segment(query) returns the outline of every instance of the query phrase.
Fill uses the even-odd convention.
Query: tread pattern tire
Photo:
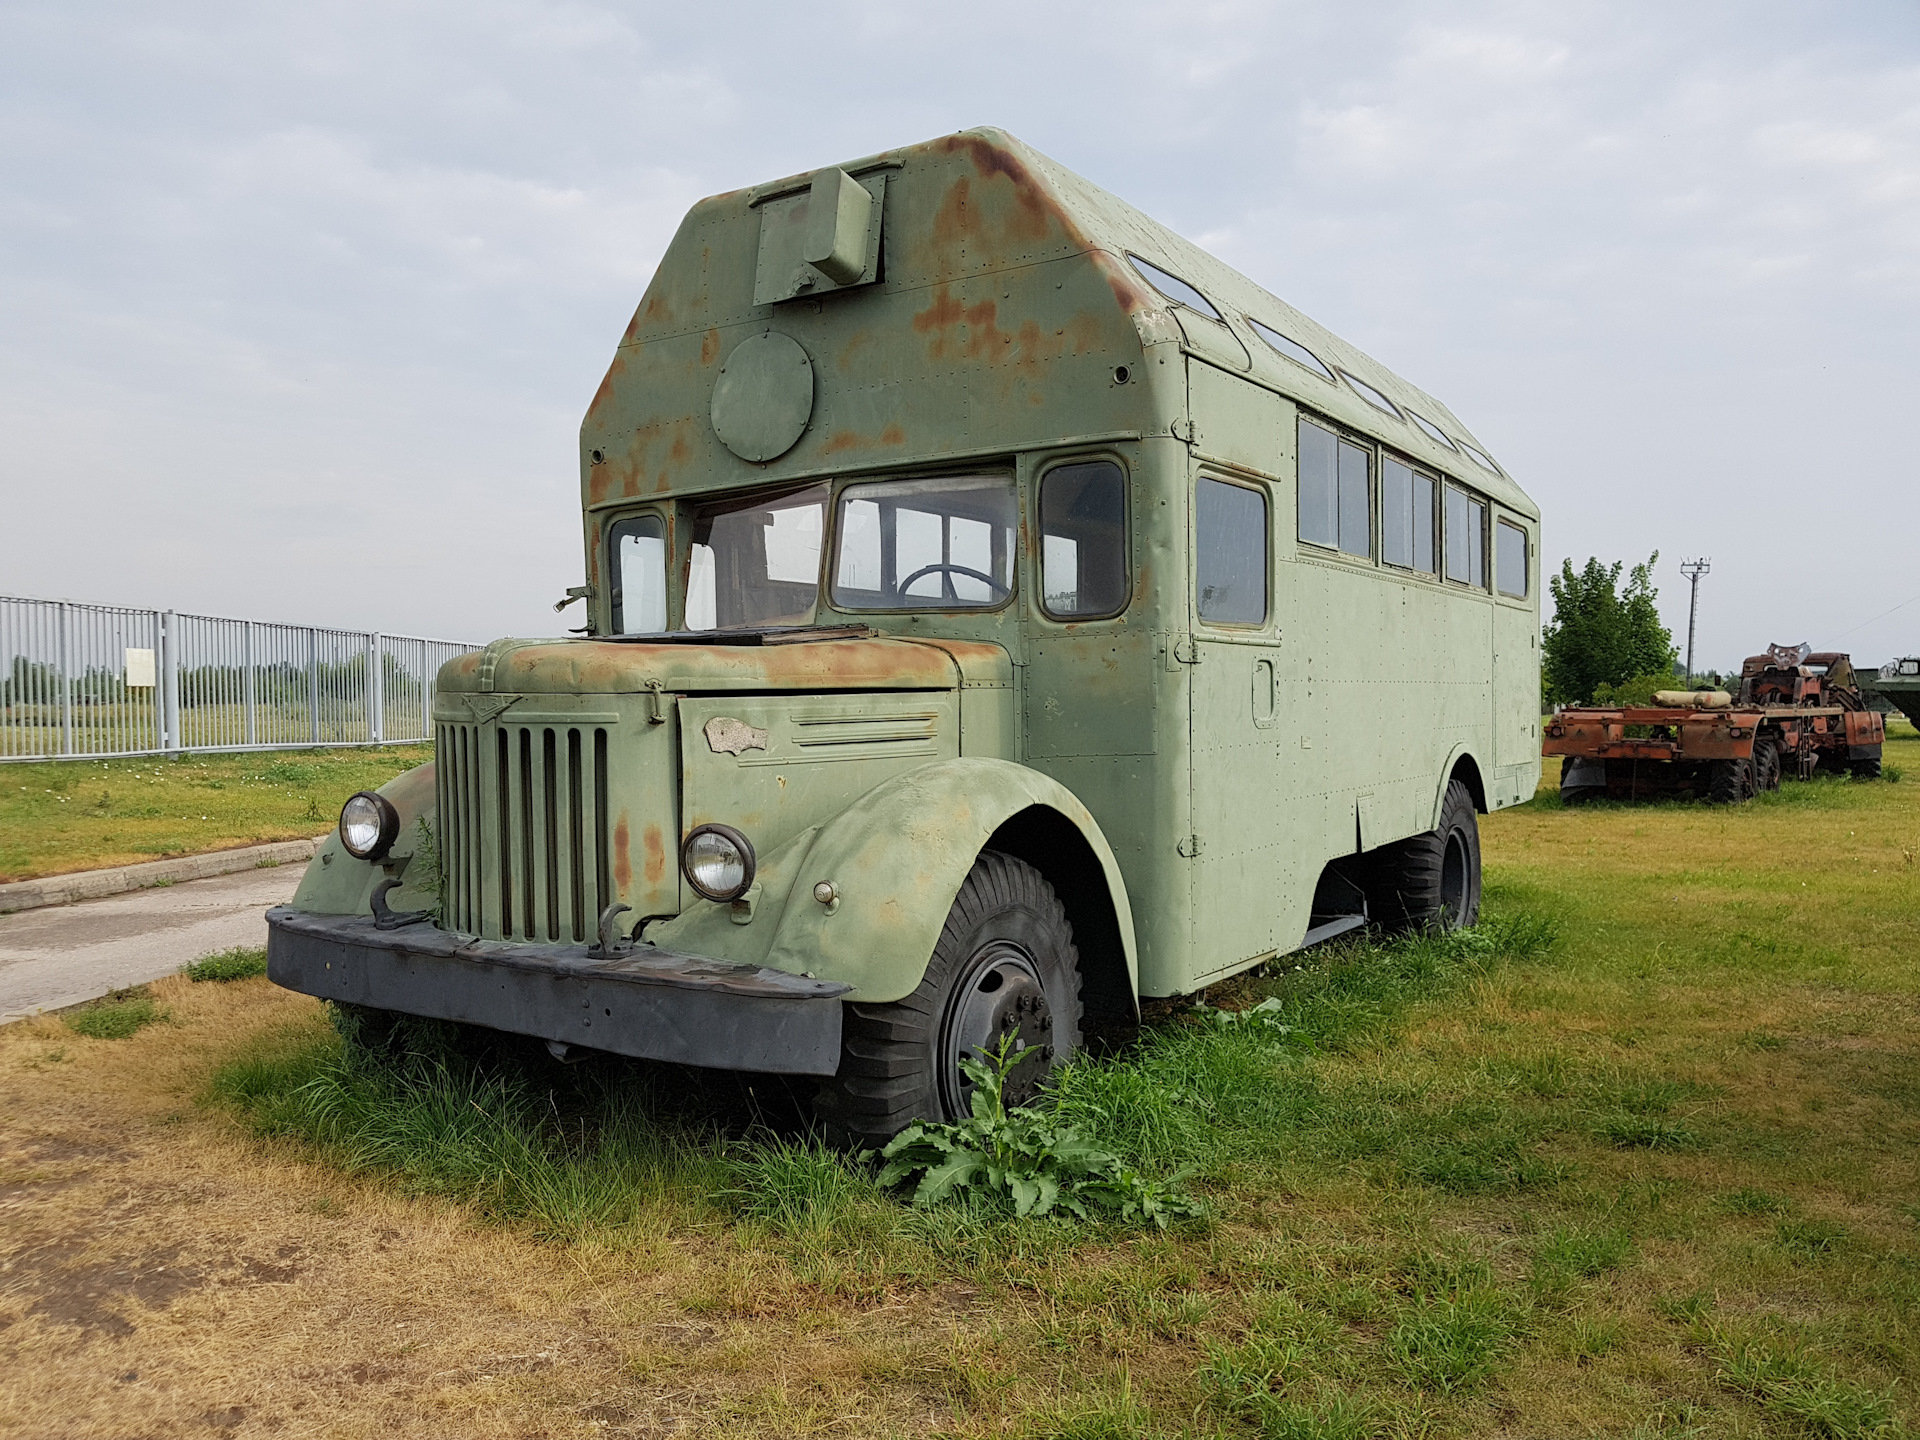
[[[1066,913],[1051,885],[1034,867],[1012,856],[991,850],[980,853],[956,897],[918,988],[899,1002],[845,1005],[841,1062],[838,1073],[817,1091],[814,1108],[831,1142],[852,1147],[879,1147],[916,1119],[952,1120],[961,1117],[944,1113],[938,1074],[941,1022],[953,990],[976,953],[993,940],[1014,940],[1031,956],[1039,969],[1052,1019],[1053,1052],[1048,1069],[1060,1065],[1080,1047],[1083,1010],[1077,951]]]
[[[1712,804],[1739,804],[1754,794],[1753,767],[1749,758],[1715,760],[1711,763],[1708,798]]]
[[[1371,851],[1365,858],[1363,884],[1372,921],[1391,933],[1469,928],[1477,922],[1481,896],[1480,847],[1474,803],[1466,785],[1456,778],[1448,784],[1437,829]],[[1449,849],[1461,873],[1450,872]]]
[[[1781,761],[1779,748],[1771,742],[1763,740],[1755,744],[1753,755],[1753,790],[1756,795],[1763,792],[1778,790],[1781,782]]]
[[[1852,761],[1850,767],[1852,778],[1860,780],[1881,780],[1883,772],[1882,758],[1876,757],[1871,759]]]

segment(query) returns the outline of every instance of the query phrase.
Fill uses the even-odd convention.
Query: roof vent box
[[[863,286],[879,279],[881,227],[887,172],[882,170],[856,178],[836,167],[815,173],[807,189],[776,196],[759,203],[761,226],[754,303],[766,304]]]

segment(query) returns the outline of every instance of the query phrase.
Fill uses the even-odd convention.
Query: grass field
[[[65,762],[39,762],[0,766],[0,883],[73,871],[314,835],[336,823],[341,804],[356,790],[375,787],[431,757],[431,746],[411,745],[366,749],[257,752]]]
[[[1161,1006],[1137,1041],[1072,1073],[1063,1116],[1159,1178],[1185,1163],[1206,1215],[1162,1231],[903,1204],[790,1128],[784,1087],[634,1066],[479,1066],[456,1055],[413,1074],[348,1065],[318,1006],[255,979],[153,985],[154,1020],[123,1039],[91,1039],[50,1018],[0,1030],[0,1435],[989,1436],[1901,1436],[1920,1416],[1920,744],[1905,726],[1888,749],[1903,784],[1814,781],[1743,806],[1559,807],[1554,793],[1484,821],[1489,921],[1478,938],[1320,951],[1208,995],[1226,1009],[1277,996],[1280,1028]]]

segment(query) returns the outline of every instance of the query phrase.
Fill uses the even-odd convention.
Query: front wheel
[[[1448,784],[1437,829],[1375,850],[1367,858],[1365,886],[1371,919],[1393,933],[1425,930],[1452,931],[1476,924],[1481,900],[1481,860],[1476,813],[1470,790],[1457,778]]]
[[[981,853],[956,896],[921,983],[913,993],[896,1003],[845,1005],[841,1065],[816,1096],[815,1109],[831,1137],[843,1144],[876,1148],[917,1119],[956,1120],[969,1114],[973,1087],[960,1068],[961,1058],[989,1053],[1009,1038],[1015,1052],[1039,1052],[1010,1071],[1004,1093],[1009,1106],[1032,1100],[1052,1070],[1071,1056],[1081,1045],[1081,985],[1071,927],[1055,891],[1033,866],[999,851]]]

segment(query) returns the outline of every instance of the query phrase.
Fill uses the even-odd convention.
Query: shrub
[[[960,1064],[973,1085],[972,1116],[956,1123],[914,1123],[888,1143],[880,1155],[885,1162],[877,1183],[886,1188],[916,1180],[912,1203],[925,1208],[964,1193],[1011,1205],[1015,1217],[1044,1216],[1058,1208],[1085,1220],[1100,1214],[1163,1228],[1173,1219],[1197,1214],[1198,1206],[1179,1189],[1180,1174],[1167,1181],[1149,1180],[1044,1111],[1025,1106],[1007,1107],[1004,1096],[1006,1075],[1037,1052],[1014,1053],[1010,1035],[987,1063],[967,1056]]]
[[[266,974],[267,959],[265,949],[240,947],[210,955],[182,967],[182,972],[193,982],[230,982]]]
[[[111,994],[64,1015],[63,1020],[67,1028],[85,1037],[97,1039],[125,1039],[148,1025],[164,1019],[166,1014],[156,1006],[150,995],[141,990],[123,990]]]

